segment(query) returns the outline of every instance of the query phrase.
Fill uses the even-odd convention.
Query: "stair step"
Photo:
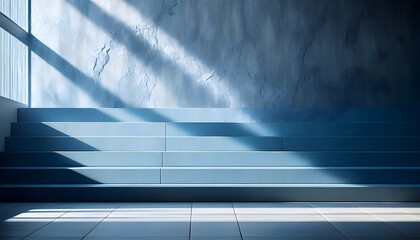
[[[156,167],[74,167],[70,168],[58,167],[31,168],[27,167],[18,168],[4,167],[0,169],[0,183],[7,184],[37,184],[86,184],[99,183],[103,184],[110,183],[134,184],[145,183],[160,183],[160,168]]]
[[[420,123],[344,123],[322,122],[314,122],[286,123],[272,122],[270,123],[167,123],[166,130],[167,136],[257,136],[273,137],[292,136],[420,136]]]
[[[258,151],[279,151],[284,150],[284,143],[283,138],[279,137],[166,137],[166,150],[169,151]]]
[[[0,152],[0,166],[3,167],[81,167],[85,166],[90,167],[99,167],[101,166],[116,167],[120,166],[125,167],[158,167],[162,166],[162,152],[137,152],[99,151],[58,151],[56,152]]]
[[[283,137],[215,137],[166,137],[166,150],[169,151],[255,151],[279,151],[283,150],[290,151],[418,151],[420,148],[420,137]]]
[[[107,151],[55,151],[49,152],[37,151],[33,152],[30,151],[26,152],[0,152],[0,167],[81,167],[85,166],[90,167],[131,167],[158,167],[162,166],[169,167],[313,167],[346,166],[350,167],[365,166],[373,166],[382,167],[393,166],[397,167],[420,166],[420,152],[328,152],[324,151],[312,152],[280,151],[224,151],[220,152],[216,151],[172,152],[163,152]]]
[[[420,147],[420,137],[286,137],[284,140],[284,149],[291,151],[419,151]]]
[[[112,151],[216,151],[279,151],[283,150],[290,151],[418,151],[420,148],[420,137],[287,137],[283,138],[279,137],[166,137],[62,137],[10,137],[6,139],[5,151]]]
[[[294,167],[259,167],[261,168],[237,167],[214,168],[208,167],[166,167],[162,169],[162,183],[185,184],[253,184],[257,183],[266,184],[298,184],[321,183],[331,183],[336,184],[340,183],[363,184],[415,184],[420,183],[420,168],[413,167],[403,168],[381,168],[377,167],[371,168],[357,167]]]
[[[171,108],[163,109],[141,108],[26,108],[24,109],[18,109],[18,121],[21,122],[126,122],[304,122],[308,121],[335,122],[420,122],[420,113],[415,109],[311,109],[285,109],[277,108],[270,109],[252,108]]]
[[[93,122],[45,122],[43,123],[12,123],[12,135],[15,136],[165,136],[165,123],[115,123]]]
[[[6,138],[5,147],[6,151],[105,151],[163,151],[165,148],[165,137],[10,137]]]
[[[78,201],[83,202],[88,201],[92,202],[105,201],[175,201],[279,201],[420,201],[420,184],[365,184],[361,185],[351,184],[24,184],[7,185],[3,184],[0,188],[1,200],[10,202],[17,201],[36,201],[59,202]]]
[[[270,166],[275,167],[295,167],[344,166],[354,167],[361,166],[403,166],[420,166],[420,152],[324,152],[313,152],[279,151],[242,151],[240,152],[230,151],[224,152],[163,152],[163,166],[168,167],[260,167],[266,167]]]
[[[207,167],[126,167],[45,167],[40,168],[20,167],[4,167],[0,169],[0,183],[5,184],[23,184],[38,183],[46,184],[99,183],[119,183],[124,184],[153,183],[176,184],[311,184],[341,184],[345,183],[352,184],[420,184],[420,167],[306,167],[219,167],[215,168]]]

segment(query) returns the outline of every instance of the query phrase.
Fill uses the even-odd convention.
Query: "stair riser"
[[[350,167],[365,166],[420,166],[420,153],[404,152],[313,152],[163,152],[163,165],[167,167],[271,167],[306,167],[329,166],[346,166]]]
[[[129,169],[81,169],[79,168],[73,169],[8,169],[2,168],[0,171],[0,183],[3,184],[101,184],[153,184],[151,183],[160,184],[160,168]]]
[[[271,137],[294,136],[416,136],[420,135],[420,125],[415,123],[168,123],[166,126],[166,136],[262,136]],[[112,123],[102,122],[58,122],[36,123],[21,123],[12,123],[12,135],[15,136],[165,136],[165,123],[124,123],[116,122]]]
[[[86,123],[79,123],[71,122],[67,123],[57,122],[52,123],[12,123],[12,136],[165,136],[165,123]]]
[[[420,183],[420,169],[337,169],[333,168],[327,169],[215,169],[208,169],[204,168],[200,169],[176,168],[162,168],[162,183],[171,184],[318,184],[338,184],[342,183],[353,184],[410,184]]]
[[[0,167],[81,167],[85,166],[90,167],[158,167],[162,166],[169,167],[333,167],[331,166],[354,167],[360,166],[397,167],[420,166],[420,153],[406,152],[291,152],[197,152],[114,152],[86,151],[84,152],[4,152],[0,153]]]
[[[168,109],[153,109],[91,108],[29,108],[29,109],[18,109],[18,121],[23,122],[57,122],[61,121],[66,122],[139,122],[306,122],[312,122],[316,121],[325,122],[420,122],[420,112],[412,110],[388,109],[300,109],[255,109],[249,108],[242,109],[220,108],[190,108]]]
[[[345,137],[287,137],[285,140],[284,149],[290,151],[419,151],[420,147],[420,137]]]
[[[11,138],[6,138],[6,145],[5,147],[6,151],[164,151],[165,147],[165,137],[79,137],[75,138],[67,137],[13,137]]]
[[[307,202],[326,201],[332,201],[336,202],[343,201],[395,201],[420,201],[420,187],[414,187],[389,186],[385,187],[348,187],[344,188],[338,187],[260,187],[205,187],[193,186],[171,187],[85,187],[68,187],[62,186],[50,187],[0,187],[1,200],[10,202],[23,201],[67,202],[71,201],[86,202],[115,201],[117,202],[126,201],[133,201],[137,202],[142,201],[167,202],[182,201],[195,202],[202,201],[207,202],[211,201],[232,202],[280,201],[295,202],[303,201]]]
[[[130,168],[122,169],[86,169],[81,168],[63,169],[48,169],[44,168],[34,169],[4,169],[0,169],[0,183],[3,184],[152,184],[227,184],[340,184],[344,183],[349,184],[420,184],[420,169],[338,169],[334,168],[326,169],[221,169],[196,169],[164,168],[161,170],[157,168],[131,169]]]
[[[280,151],[284,150],[283,143],[283,138],[269,137],[167,137],[166,142],[166,150],[169,151]]]
[[[272,137],[167,137],[166,139],[163,137],[79,137],[75,138],[67,137],[13,137],[11,138],[6,138],[6,151],[116,151],[205,151],[280,151],[284,150],[289,151],[418,151],[420,148],[420,138],[414,137],[288,137],[284,138]]]
[[[287,137],[283,138],[273,137],[167,137],[166,148],[167,151],[221,151],[225,150],[262,151],[348,151],[418,151],[420,148],[420,138],[414,137]]]
[[[190,150],[197,151],[219,151],[223,150],[234,151],[266,150],[268,151],[283,150],[283,138],[243,137],[234,137],[194,138],[167,138],[165,143],[165,138],[153,137],[145,137],[141,138],[131,137],[79,137],[75,138],[65,137],[14,137],[6,139],[6,151],[97,151],[101,150],[106,151],[166,151],[164,150],[180,151]]]
[[[97,151],[93,152],[87,151],[85,152],[6,152],[0,153],[0,166],[3,167],[81,167],[85,166],[90,167],[114,167],[162,167],[162,152],[103,152]]]
[[[311,122],[309,123],[168,123],[166,127],[166,134],[169,136],[263,136],[272,137],[295,136],[420,136],[420,124],[414,123],[317,123]]]

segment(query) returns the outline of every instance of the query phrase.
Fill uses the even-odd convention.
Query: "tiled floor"
[[[26,239],[30,240],[47,239],[61,239],[65,240],[82,239],[122,240],[127,239],[154,239],[176,240],[193,239],[201,240],[208,239],[229,239],[266,240],[270,239],[305,240],[323,239],[328,240],[358,240],[381,239],[385,240],[414,239],[420,239],[420,203],[263,203],[197,203],[192,203],[6,203],[0,204],[0,239]]]

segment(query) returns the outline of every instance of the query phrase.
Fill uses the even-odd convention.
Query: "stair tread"
[[[135,121],[140,121],[159,122],[170,121],[178,122],[182,121],[193,122],[200,121],[223,122],[252,122],[259,121],[266,122],[279,121],[283,122],[298,121],[306,121],[347,122],[370,122],[374,121],[385,122],[411,122],[420,120],[420,115],[416,108],[404,109],[364,109],[348,108],[318,109],[262,108],[25,108],[18,109],[19,121],[48,120],[54,119],[60,121],[65,121],[70,119],[78,121],[95,121],[99,120],[104,122]]]
[[[350,139],[355,138],[353,139],[362,138],[387,138],[391,139],[396,138],[420,138],[420,136],[404,136],[406,135],[398,136],[124,136],[126,135],[118,136],[115,135],[111,136],[97,136],[95,135],[91,136],[87,136],[81,135],[79,136],[74,135],[70,136],[11,136],[6,138],[73,138],[77,137],[84,138],[116,138],[114,137],[123,138],[203,138],[207,139],[208,138],[287,138],[300,138],[304,139],[309,138],[316,139],[323,138],[339,138]]]
[[[339,167],[302,167],[298,166],[294,167],[279,167],[277,166],[273,167],[269,166],[265,167],[242,167],[244,166],[238,167],[233,166],[231,167],[226,166],[219,167],[215,166],[215,167],[171,167],[161,166],[156,167],[156,166],[137,167],[111,166],[96,166],[94,167],[0,167],[0,170],[14,169],[18,170],[19,169],[23,169],[27,170],[32,169],[37,170],[44,169],[42,170],[59,169],[119,169],[125,169],[129,170],[140,169],[165,169],[169,170],[173,169],[184,170],[201,170],[205,169],[210,170],[242,170],[253,170],[251,169],[260,170],[271,170],[294,169],[340,169],[347,170],[368,169],[373,170],[377,169],[390,170],[394,169],[396,170],[400,169],[415,170],[420,169],[420,167],[414,167],[410,166],[404,167],[398,167],[390,166],[392,167],[383,166],[373,167],[369,166],[367,167],[363,166],[357,167],[359,166]]]
[[[261,150],[229,150],[208,151],[204,150],[200,151],[190,151],[186,150],[182,151],[160,150],[113,150],[89,151],[80,151],[58,150],[45,150],[39,151],[27,150],[16,150],[10,151],[0,152],[0,154],[17,153],[21,153],[25,154],[28,153],[32,154],[53,153],[71,153],[94,154],[98,154],[110,152],[117,153],[124,153],[128,152],[135,153],[173,153],[192,153],[196,154],[201,153],[209,153],[213,154],[222,153],[239,153],[262,154],[288,154],[292,153],[301,154],[309,153],[330,154],[345,154],[349,153],[366,154],[390,154],[394,153],[413,154],[420,154],[420,148],[419,151],[411,151],[397,150],[393,151],[377,150],[368,150],[364,151],[358,150],[345,150],[341,151],[335,150],[327,150],[329,151],[321,150],[310,150],[306,151],[286,150],[275,150],[271,151]]]
[[[322,184],[318,183],[314,184],[269,184],[265,183],[261,184],[252,184],[248,183],[234,184],[206,184],[200,183],[178,184],[162,184],[158,183],[152,184],[118,184],[114,183],[112,184],[106,183],[108,184],[0,184],[0,188],[21,187],[85,187],[98,187],[102,188],[111,187],[307,187],[311,188],[324,187],[353,187],[357,188],[378,187],[419,187],[420,189],[420,184],[341,184],[343,183],[338,184],[334,183]]]

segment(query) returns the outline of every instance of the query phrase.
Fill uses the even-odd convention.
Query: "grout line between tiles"
[[[189,240],[191,240],[192,226],[192,221],[193,207],[193,202],[191,202],[190,214],[190,218],[189,233]]]
[[[100,221],[84,236],[81,240],[85,239],[96,227],[100,224],[109,216],[117,209],[123,204],[121,203],[115,208]]]
[[[164,150],[166,153],[167,146],[166,148],[167,142],[167,124],[165,121],[164,128],[164,141],[165,139],[164,144]]]
[[[242,233],[238,219],[238,217],[237,217],[235,209],[234,204],[235,203],[231,202],[232,207],[235,217],[237,224],[241,239],[243,240],[244,239]]]
[[[385,224],[389,227],[400,233],[405,237],[411,237],[409,236],[403,232],[394,227],[385,221],[384,221],[378,217],[375,216],[375,215],[368,212],[362,208],[358,207],[359,206],[354,206],[358,209],[363,212],[364,212],[369,215],[373,217],[381,222]],[[400,210],[391,205],[391,208],[394,208],[398,210],[399,212]],[[406,213],[402,211],[400,211],[403,213]]]
[[[335,229],[345,238],[343,239],[350,240],[345,234],[341,231],[333,224],[329,221],[325,217],[322,213],[318,211],[319,210],[310,203],[308,201],[307,204],[313,208],[319,215]]]
[[[390,202],[383,202],[386,204],[392,207],[393,208],[397,209],[403,213],[405,213],[411,216],[413,216],[417,218],[420,218],[420,215],[411,213],[404,210],[399,207],[398,207],[394,205],[396,203]]]
[[[55,218],[53,218],[55,219],[51,221],[37,229],[33,231],[29,234],[22,238],[22,240],[27,238],[34,233],[45,227],[61,217],[72,210],[72,208],[68,209],[70,210],[64,212],[64,213],[59,216]]]

